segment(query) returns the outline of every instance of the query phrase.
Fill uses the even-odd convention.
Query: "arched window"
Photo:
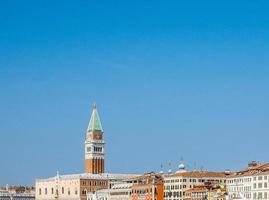
[[[62,194],[64,194],[64,187],[62,187]]]
[[[87,189],[85,188],[82,192],[83,195],[86,195],[87,193]]]

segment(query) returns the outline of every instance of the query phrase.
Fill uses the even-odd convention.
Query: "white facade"
[[[227,191],[230,199],[237,197],[240,197],[240,193],[244,198],[248,199],[252,199],[252,193],[251,195],[252,187],[252,177],[250,176],[241,176],[237,177],[231,176],[233,177],[227,178],[226,185]]]
[[[39,200],[50,200],[57,199],[80,200],[80,192],[81,194],[80,187],[80,177],[78,176],[61,176],[57,175],[57,176],[50,178],[44,179],[40,179],[36,180],[36,199]]]
[[[268,188],[269,182],[269,171],[266,171],[268,172],[261,173],[253,177],[253,188],[252,193],[253,199],[261,199],[268,200],[269,198],[269,186]]]
[[[35,194],[33,193],[26,193],[28,192],[20,193],[16,193],[15,191],[5,190],[0,190],[0,200],[34,200],[35,198]]]
[[[101,189],[114,187],[117,183],[121,183],[123,180],[133,178],[139,175],[127,174],[109,174],[111,173],[96,174],[82,173],[84,174],[62,175],[57,175],[57,176],[45,179],[40,179],[36,180],[36,200],[53,200],[57,199],[66,200],[82,200],[86,199],[86,194],[92,191],[103,190]],[[91,186],[83,184],[88,180],[93,183]]]
[[[129,200],[131,199],[132,185],[134,184],[130,183],[117,183],[119,184],[115,184],[111,189],[108,189],[100,190],[94,193],[88,193],[87,196],[87,200]]]
[[[184,200],[186,190],[192,188],[196,185],[202,185],[206,182],[212,182],[223,183],[223,185],[226,181],[226,177],[224,173],[212,172],[208,172],[195,171],[191,172],[179,172],[175,174],[172,174],[164,176],[164,200]]]
[[[269,171],[265,172],[251,175],[241,176],[234,176],[227,179],[227,190],[230,198],[239,197],[240,192],[246,199],[254,199],[269,200]]]
[[[252,161],[253,162],[249,163],[247,168],[232,175],[227,178],[227,185],[226,183],[228,194],[230,199],[237,198],[241,195],[242,196],[246,199],[250,200],[254,200],[258,199],[263,200],[269,200],[269,163],[263,164]]]

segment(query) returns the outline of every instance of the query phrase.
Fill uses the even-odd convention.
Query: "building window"
[[[62,187],[62,194],[64,194],[64,187]]]
[[[54,194],[54,188],[51,188],[51,194]]]
[[[45,188],[45,195],[47,195],[47,188]]]
[[[102,152],[102,147],[94,147],[94,152]]]
[[[75,195],[79,194],[78,193],[77,188],[75,188]]]
[[[86,188],[82,191],[82,195],[86,195],[87,193],[87,189]]]
[[[41,188],[39,188],[39,195],[41,195]]]

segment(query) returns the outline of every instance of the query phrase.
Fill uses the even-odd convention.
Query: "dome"
[[[177,173],[179,173],[186,172],[185,165],[182,163],[181,162],[178,166],[178,170]]]
[[[185,165],[182,163],[181,162],[178,166],[178,169],[181,170],[185,170]]]

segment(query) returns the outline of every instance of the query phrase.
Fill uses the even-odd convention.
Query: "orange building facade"
[[[132,200],[163,200],[163,191],[164,193],[163,186],[163,180],[162,176],[153,173],[149,173],[138,177],[132,180],[133,184],[132,188],[131,197]]]

